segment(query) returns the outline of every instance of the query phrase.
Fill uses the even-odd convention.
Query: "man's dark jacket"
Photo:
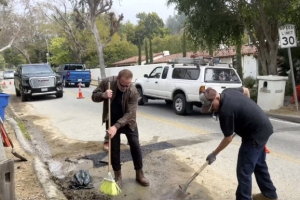
[[[136,88],[132,83],[129,88],[124,92],[123,97],[123,106],[122,104],[123,112],[124,114],[122,118],[119,119],[115,125],[117,129],[123,127],[128,124],[130,129],[133,130],[137,127],[136,118],[137,103],[138,103],[139,94]],[[93,102],[104,102],[103,105],[102,124],[108,120],[108,99],[104,98],[105,91],[108,89],[108,82],[110,82],[110,88],[113,92],[113,95],[111,101],[113,101],[117,92],[117,78],[116,76],[112,76],[106,78],[101,81],[97,87],[93,92],[91,97]]]

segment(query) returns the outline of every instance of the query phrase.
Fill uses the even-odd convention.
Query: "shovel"
[[[4,141],[5,146],[7,147],[11,146],[12,147],[12,151],[11,152],[14,156],[18,158],[22,161],[27,161],[27,159],[16,152],[14,150],[14,146],[10,138],[9,138],[7,133],[4,127],[2,118],[0,116],[0,122],[1,122],[0,126],[1,130],[1,134]]]
[[[194,173],[192,177],[188,180],[186,184],[182,186],[180,184],[179,187],[174,193],[167,193],[161,196],[160,200],[183,200],[189,195],[186,192],[190,184],[203,170],[208,164],[208,161],[206,161],[197,172]]]
[[[199,169],[198,171],[194,173],[192,177],[188,180],[186,184],[182,186],[180,185],[174,193],[168,193],[170,192],[163,194],[160,198],[160,200],[183,200],[189,195],[186,192],[190,184],[203,170],[209,163],[207,160]],[[234,138],[236,134],[233,134],[232,138]]]

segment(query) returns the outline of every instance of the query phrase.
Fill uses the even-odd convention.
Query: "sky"
[[[114,0],[114,4],[112,8],[112,10],[116,12],[116,14],[120,14],[123,13],[124,17],[123,22],[129,21],[134,24],[137,24],[136,14],[140,12],[147,12],[145,13],[155,12],[162,18],[165,23],[170,14],[172,16],[177,13],[176,12],[174,8],[175,6],[170,4],[169,8],[166,4],[167,0],[120,0],[120,4],[118,0]]]

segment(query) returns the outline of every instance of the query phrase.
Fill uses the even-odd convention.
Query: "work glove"
[[[216,154],[213,152],[211,153],[207,156],[206,160],[206,162],[207,160],[209,165],[213,163],[216,159]]]

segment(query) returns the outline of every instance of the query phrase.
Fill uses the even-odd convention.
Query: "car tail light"
[[[200,86],[199,90],[199,94],[202,94],[200,93],[204,92],[205,88],[205,86]]]
[[[70,77],[70,72],[68,71],[67,73],[67,77]]]

